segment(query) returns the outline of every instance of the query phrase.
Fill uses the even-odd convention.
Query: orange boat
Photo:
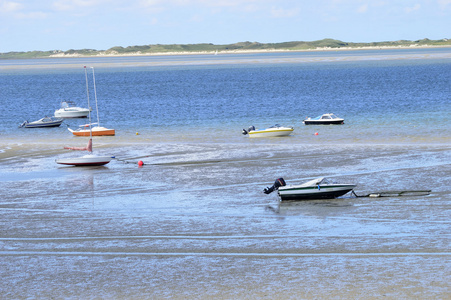
[[[92,71],[94,88],[95,101],[96,105],[97,123],[91,123],[91,114],[89,111],[89,119],[90,123],[80,126],[81,128],[77,130],[73,130],[69,128],[67,129],[72,133],[77,136],[115,136],[115,130],[106,128],[100,126],[98,106],[97,99],[94,68],[91,66]],[[86,75],[87,92],[88,102],[89,106],[89,94],[87,74]],[[98,125],[94,127],[93,125]],[[86,66],[85,71],[86,73]]]
[[[96,126],[97,127],[92,127],[92,136],[114,136],[115,134],[115,129],[109,129],[104,127]],[[91,134],[90,130],[89,129],[85,129],[73,130],[69,128],[67,129],[73,133],[73,135],[80,136],[90,136]]]

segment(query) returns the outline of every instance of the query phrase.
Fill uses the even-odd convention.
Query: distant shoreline
[[[451,46],[420,46],[412,47],[398,46],[394,47],[387,46],[383,47],[362,47],[320,48],[305,50],[293,50],[247,49],[218,51],[216,56],[216,51],[178,52],[146,53],[132,53],[89,55],[57,55],[50,57],[7,59],[0,59],[0,71],[7,70],[40,69],[75,69],[87,63],[93,67],[105,68],[112,67],[143,67],[197,65],[229,65],[240,64],[305,63],[358,61],[391,60],[401,60],[412,59],[416,60],[429,59],[451,59]],[[401,51],[408,49],[423,49],[427,51],[415,51],[411,52]],[[257,56],[251,54],[264,54],[267,53],[278,53],[282,55],[263,55]],[[440,49],[447,50],[435,53],[426,49]],[[339,55],[345,51],[352,51],[356,54]],[[90,59],[90,61],[81,61],[76,59]],[[367,53],[357,53],[366,49]],[[299,53],[312,53],[309,55],[303,55]],[[157,59],[165,57],[174,59]],[[131,59],[118,59],[127,57]]]
[[[348,51],[373,50],[384,50],[407,49],[416,49],[447,48],[451,49],[451,45],[412,45],[410,46],[373,46],[351,47],[341,47],[337,48],[327,47],[321,47],[309,49],[299,49],[295,50],[287,49],[249,49],[229,50],[207,51],[182,51],[146,53],[139,52],[127,53],[108,53],[103,51],[95,55],[85,55],[77,53],[73,54],[60,53],[51,55],[45,58],[64,58],[77,57],[81,58],[90,57],[119,57],[150,56],[166,56],[189,55],[196,55],[235,54],[258,53],[278,53],[301,52],[325,52]]]
[[[240,42],[229,44],[215,44],[209,43],[187,44],[155,44],[128,46],[127,47],[117,46],[105,50],[87,49],[70,49],[65,51],[56,49],[44,51],[37,50],[22,52],[15,51],[4,53],[0,53],[0,60],[9,59],[28,59],[43,58],[76,57],[115,57],[138,56],[158,56],[181,55],[204,55],[225,54],[248,53],[271,53],[292,52],[345,51],[373,50],[396,49],[430,48],[445,47],[451,47],[451,39],[446,38],[438,40],[423,39],[414,41],[404,40],[364,43],[348,42],[327,38],[315,41],[294,41],[274,43],[247,42]]]

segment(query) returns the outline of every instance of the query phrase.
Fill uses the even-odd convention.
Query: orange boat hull
[[[94,127],[93,129],[92,127],[92,136],[114,136],[115,134],[115,130],[113,129],[105,129],[107,128],[98,129]],[[70,131],[76,136],[89,136],[91,135],[89,130],[79,130],[75,131]]]

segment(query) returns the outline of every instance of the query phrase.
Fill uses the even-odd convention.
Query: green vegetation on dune
[[[0,59],[40,58],[56,56],[80,56],[113,55],[151,54],[162,53],[192,53],[222,51],[241,51],[272,50],[288,50],[286,51],[325,49],[330,48],[334,49],[347,48],[378,47],[399,47],[422,46],[451,46],[451,39],[431,40],[427,38],[415,41],[404,40],[364,43],[350,43],[332,39],[324,39],[316,41],[307,42],[303,41],[296,41],[276,43],[242,42],[232,44],[216,45],[211,43],[189,44],[166,44],[168,45],[156,44],[124,47],[118,46],[113,47],[107,50],[84,49],[76,50],[72,49],[65,51],[60,50],[44,51],[14,52],[0,53]]]

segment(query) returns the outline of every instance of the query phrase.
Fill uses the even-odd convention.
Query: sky
[[[104,50],[117,46],[125,47],[138,45],[161,44],[193,44],[202,43],[225,44],[247,41],[265,43],[274,43],[292,41],[313,41],[328,38],[336,39],[346,42],[376,42],[385,41],[451,38],[451,0],[127,0],[0,0],[0,53],[11,52],[87,49]]]

